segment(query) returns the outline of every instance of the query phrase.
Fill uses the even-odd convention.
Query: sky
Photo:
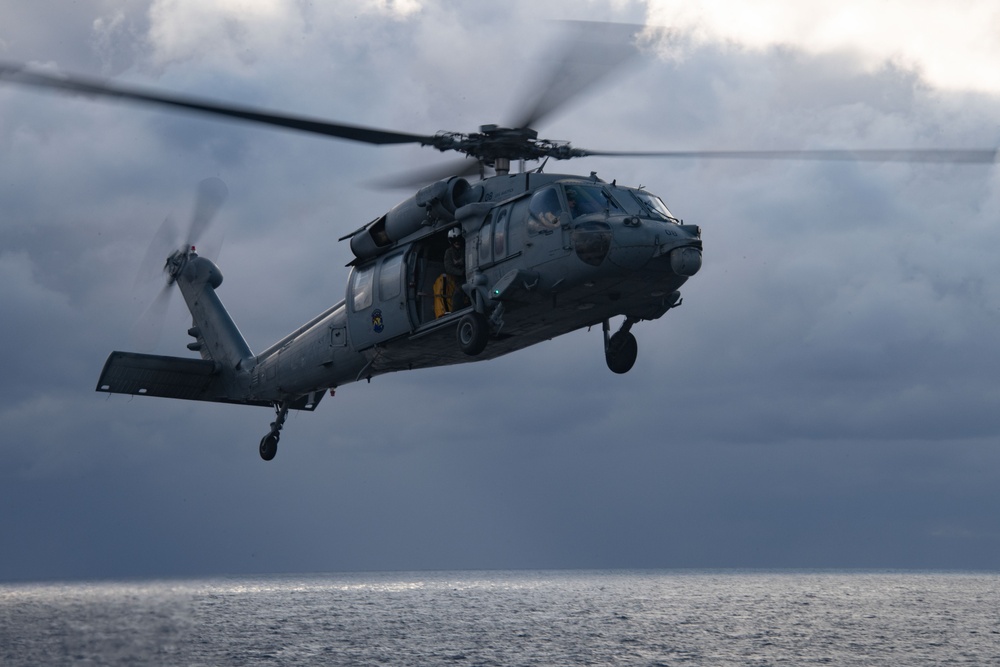
[[[544,568],[999,568],[1000,555],[1000,291],[1000,173],[996,166],[585,158],[557,169],[649,188],[686,222],[703,227],[704,268],[682,288],[684,304],[657,321],[638,324],[639,362],[626,376],[606,369],[600,330],[580,331],[496,360],[385,376],[340,388],[313,413],[290,415],[274,462],[261,462],[256,447],[273,416],[268,410],[96,393],[96,380],[111,350],[136,350],[135,327],[161,285],[137,279],[143,257],[164,217],[189,217],[198,180],[217,175],[230,195],[210,236],[226,280],[218,292],[254,350],[259,351],[343,297],[351,251],[339,239],[413,193],[372,188],[379,177],[449,160],[428,148],[370,146],[0,84],[0,504],[0,581],[373,570]],[[824,2],[734,1],[509,1],[503,7],[446,1],[136,0],[0,2],[0,60],[402,132],[469,131],[510,118],[547,64],[567,19],[646,25],[639,57],[536,127],[545,137],[596,150],[863,148],[993,148],[1000,145],[1000,11],[995,2]],[[190,322],[179,298],[170,306],[156,353],[184,356]]]

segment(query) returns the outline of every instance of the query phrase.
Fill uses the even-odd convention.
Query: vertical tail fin
[[[187,254],[187,260],[174,277],[182,293],[193,319],[193,326],[188,332],[197,339],[187,347],[200,353],[203,358],[216,361],[228,368],[239,368],[254,356],[242,335],[215,292],[223,280],[221,272],[213,262],[197,255],[193,251]]]

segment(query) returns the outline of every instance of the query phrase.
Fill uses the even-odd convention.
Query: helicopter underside
[[[493,359],[576,330],[598,325],[614,317],[623,316],[632,322],[657,319],[678,304],[678,290],[687,281],[687,276],[679,276],[667,270],[653,269],[631,277],[587,282],[572,288],[555,291],[536,291],[503,302],[502,323],[498,331],[492,331],[484,350],[473,357],[464,353],[456,342],[456,328],[460,320],[474,309],[470,306],[422,325],[414,332],[383,343],[368,351],[372,362],[369,370],[371,375]]]

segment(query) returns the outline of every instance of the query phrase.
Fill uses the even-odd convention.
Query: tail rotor
[[[213,221],[228,195],[228,188],[220,178],[210,177],[199,182],[192,213],[185,235],[181,235],[173,218],[168,216],[159,227],[142,261],[136,283],[148,282],[157,275],[166,274],[166,283],[140,317],[132,331],[133,342],[139,350],[150,352],[159,343],[170,302],[176,277],[186,264],[188,258]]]

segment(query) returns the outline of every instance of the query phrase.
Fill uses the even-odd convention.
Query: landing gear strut
[[[271,430],[260,440],[259,451],[262,460],[269,461],[275,457],[281,430],[286,419],[289,409],[286,403],[283,402],[275,404],[276,420],[270,424]]]
[[[638,320],[626,317],[620,329],[614,334],[609,336],[610,326],[608,319],[603,322],[606,362],[610,370],[617,374],[624,374],[632,368],[636,360],[638,351],[637,342],[634,335],[630,333],[630,329]]]

